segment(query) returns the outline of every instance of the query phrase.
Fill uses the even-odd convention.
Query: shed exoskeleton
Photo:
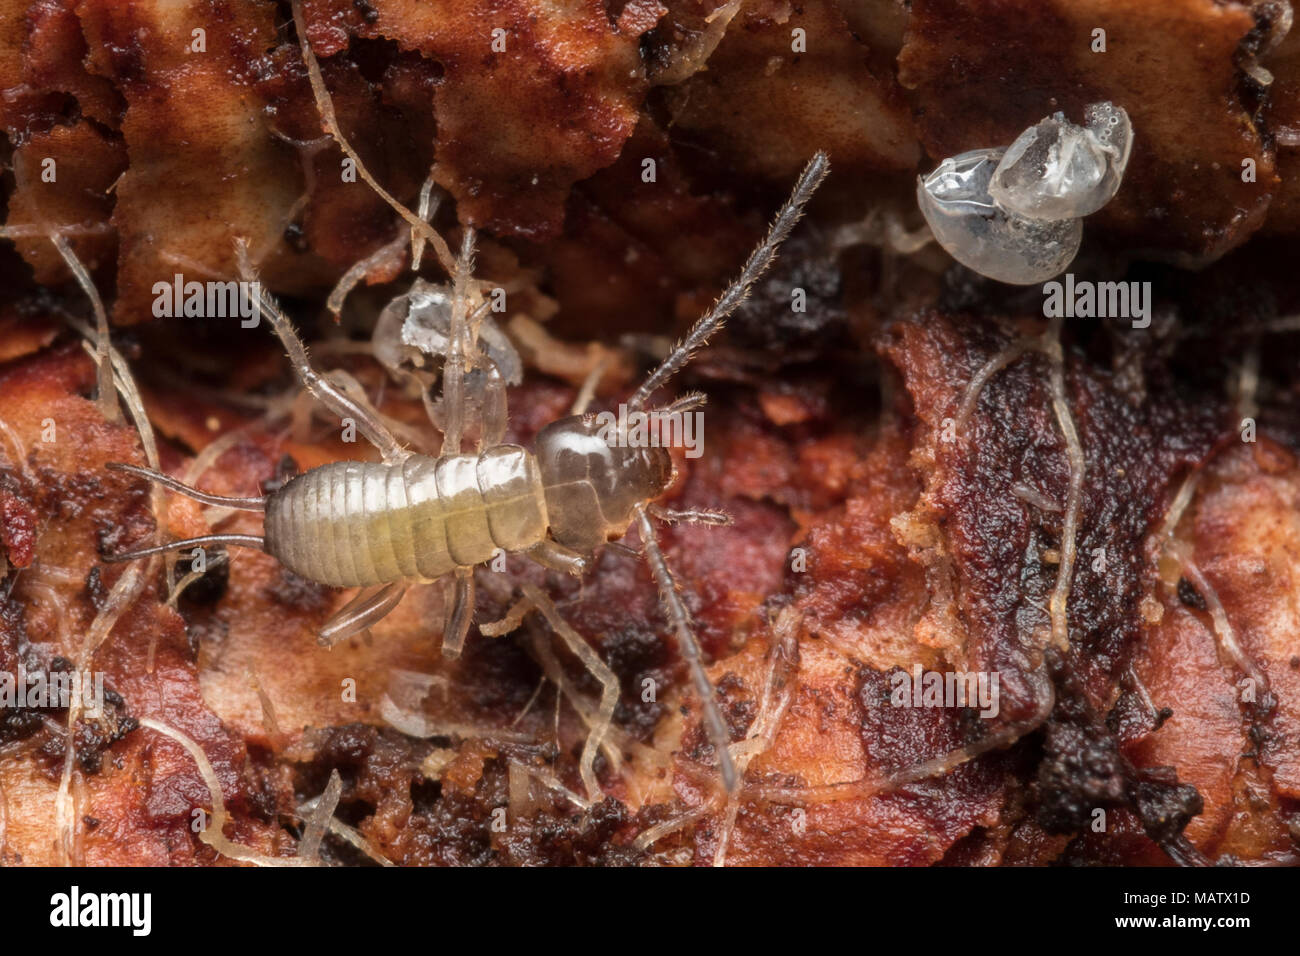
[[[411,453],[400,445],[377,415],[311,366],[303,341],[269,295],[262,291],[260,306],[278,334],[304,387],[339,418],[351,418],[382,455],[380,462],[335,462],[309,470],[261,498],[231,498],[203,493],[160,473],[127,464],[110,464],[208,504],[264,512],[264,535],[212,534],[112,556],[106,560],[124,561],[160,552],[218,544],[261,548],[297,574],[326,585],[365,589],[322,627],[320,641],[329,646],[376,623],[398,604],[408,584],[453,576],[455,585],[443,637],[444,653],[458,655],[471,623],[474,603],[473,568],[501,550],[523,554],[546,567],[581,575],[596,549],[638,527],[643,550],[701,702],[703,721],[716,751],[724,784],[733,793],[738,783],[729,751],[730,737],[717,706],[688,614],[658,544],[651,518],[724,524],[726,516],[710,511],[671,511],[652,504],[674,480],[671,455],[659,445],[612,440],[581,407],[539,431],[533,449],[503,443],[505,405],[485,414],[480,445],[474,453],[460,453],[462,372],[471,358],[458,348],[466,307],[454,323],[444,376],[444,404],[454,425],[444,432],[444,450],[436,457]],[[627,401],[630,411],[644,410],[652,397],[720,327],[768,266],[828,170],[827,156],[818,152],[804,169],[791,195],[733,283]],[[472,233],[467,230],[454,284],[464,290],[472,252]],[[681,413],[705,403],[704,395],[693,394],[674,402],[664,411]],[[555,608],[534,588],[526,599],[555,623]],[[245,260],[241,269],[246,280],[253,276]]]

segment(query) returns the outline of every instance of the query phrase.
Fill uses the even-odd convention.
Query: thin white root
[[[1221,652],[1227,656],[1244,675],[1253,681],[1261,694],[1269,690],[1269,679],[1249,654],[1242,647],[1228,618],[1224,607],[1215,589],[1196,564],[1188,548],[1180,542],[1171,542],[1165,550],[1179,563],[1183,575],[1189,579],[1206,603],[1213,625],[1213,632]]]
[[[1077,551],[1077,538],[1086,468],[1086,458],[1078,436],[1065,388],[1064,359],[1060,338],[1063,319],[1059,316],[1050,320],[1048,327],[1038,339],[1023,337],[1012,342],[995,355],[978,370],[966,387],[954,423],[957,433],[962,433],[977,404],[983,389],[997,373],[1028,352],[1037,350],[1047,357],[1051,365],[1050,383],[1053,411],[1065,445],[1069,469],[1069,479],[1062,530],[1057,578],[1049,604],[1050,640],[1061,651],[1067,650],[1069,642],[1067,609]],[[1047,510],[1060,510],[1028,486],[1017,485],[1012,493]]]
[[[1134,664],[1130,663],[1125,672],[1125,676],[1129,682],[1131,688],[1142,704],[1153,724],[1158,723],[1160,710],[1151,696],[1150,692],[1138,673]]]
[[[182,746],[195,762],[201,777],[209,790],[212,803],[212,815],[206,827],[199,833],[199,839],[222,855],[234,860],[267,867],[292,867],[316,865],[315,861],[301,858],[269,857],[228,840],[222,831],[229,819],[219,781],[205,753],[194,740],[182,732],[151,718],[143,717],[138,719],[140,726],[162,734]]]
[[[219,461],[226,452],[237,445],[257,427],[264,424],[264,420],[250,422],[228,431],[206,445],[189,464],[182,479],[183,483],[196,488],[202,476]],[[204,511],[210,529],[226,517],[235,513],[234,509],[215,507]],[[266,420],[273,416],[273,412],[268,411]]]
[[[372,175],[343,133],[337,119],[331,96],[326,86],[317,60],[309,42],[306,22],[302,7],[302,0],[291,0],[292,12],[304,63],[324,129],[333,137],[347,157],[352,160],[359,175],[411,228],[413,232],[425,238],[433,247],[444,268],[451,274],[455,260],[447,243],[434,229],[385,190]]]
[[[1055,703],[1055,692],[1050,680],[1045,680],[1035,710],[1027,719],[1003,727],[974,744],[953,750],[907,770],[888,775],[871,775],[853,780],[809,787],[774,787],[759,785],[745,788],[745,793],[755,799],[801,805],[827,803],[872,797],[891,792],[909,784],[943,775],[984,754],[1011,746],[1043,724],[1047,719]]]
[[[962,434],[970,417],[973,413],[983,389],[994,376],[1029,351],[1035,350],[1037,346],[1033,340],[1019,338],[1011,343],[987,361],[976,373],[968,383],[954,421],[954,429],[957,434]]]
[[[573,683],[565,673],[549,642],[538,635],[533,635],[528,645],[530,655],[543,671],[543,676],[558,688],[556,699],[556,712],[557,738],[560,705],[562,700],[568,700],[590,734],[600,723],[598,709]],[[612,725],[604,734],[601,747],[615,775],[621,775],[623,765],[622,749],[629,746],[629,741]]]
[[[517,818],[524,813],[531,802],[531,781],[536,780],[549,792],[561,797],[581,811],[586,812],[591,807],[591,803],[563,785],[563,783],[545,768],[533,766],[516,759],[510,758],[508,766],[508,787],[510,795],[511,816]]]
[[[171,589],[164,605],[176,611],[180,596],[191,585],[205,576],[205,572],[189,571]],[[148,665],[148,674],[153,672],[153,661],[151,656]]]
[[[613,382],[624,381],[630,374],[630,364],[627,354],[620,349],[607,347],[597,342],[589,342],[582,346],[557,339],[536,319],[522,313],[516,313],[510,319],[506,327],[510,339],[516,345],[527,364],[541,372],[578,386],[584,385],[595,367],[602,362],[607,362],[607,374]]]
[[[1026,483],[1017,483],[1011,488],[1012,494],[1042,511],[1049,512],[1058,512],[1062,510],[1060,505]]]
[[[706,17],[706,28],[674,56],[673,62],[653,76],[655,85],[675,85],[681,83],[705,67],[707,61],[722,40],[730,23],[739,11],[743,0],[729,0]]]
[[[650,827],[638,835],[633,842],[633,846],[639,851],[646,852],[652,845],[665,837],[697,822],[704,818],[712,808],[710,804],[706,803],[697,807]]]
[[[1257,398],[1260,380],[1259,370],[1261,357],[1259,342],[1254,340],[1246,349],[1241,368],[1236,381],[1235,398],[1236,416],[1240,419],[1257,417],[1258,409]]]
[[[486,637],[497,637],[506,635],[515,631],[521,626],[524,618],[533,608],[532,604],[525,598],[514,603],[501,620],[479,625],[479,632]]]
[[[546,679],[544,674],[539,680],[531,696],[511,723],[511,728],[516,727],[531,710],[539,698],[546,684]]]
[[[278,737],[281,732],[273,702],[261,682],[255,670],[250,666],[246,672],[248,683],[258,697],[262,713],[262,720],[263,726],[267,733],[273,737]]]
[[[1182,518],[1183,514],[1193,498],[1199,482],[1199,472],[1193,470],[1183,482],[1167,510],[1165,517],[1154,539],[1157,546],[1157,551],[1165,549]]]
[[[571,415],[581,415],[585,413],[595,397],[597,387],[612,364],[612,355],[606,354],[601,357],[584,380],[571,408]]]
[[[314,863],[319,863],[320,847],[329,823],[338,805],[342,792],[342,781],[337,769],[333,769],[325,789],[308,816],[302,839],[298,845],[298,858]]]
[[[533,737],[506,729],[432,720],[424,715],[399,706],[388,694],[383,694],[379,703],[379,716],[390,726],[408,736],[418,739],[441,737],[456,739],[477,739],[507,743],[533,743]]]
[[[35,482],[35,475],[28,460],[28,451],[20,436],[4,419],[0,417],[0,431],[13,447],[13,458],[14,466],[20,470],[25,480],[29,482]]]
[[[873,246],[895,255],[910,256],[936,240],[929,226],[923,223],[917,230],[908,230],[898,209],[886,207],[879,207],[870,211],[863,220],[838,227],[831,233],[828,244],[830,249],[836,252],[859,245]]]
[[[441,196],[433,196],[434,180],[432,172],[426,179],[421,188],[418,200],[417,215],[422,221],[430,222],[436,213],[441,201]],[[424,238],[413,226],[410,230],[410,239],[412,251],[412,259],[411,270],[416,273],[419,269],[422,261],[425,242]]]
[[[360,282],[375,268],[390,264],[396,259],[404,255],[409,239],[408,234],[404,232],[396,238],[380,247],[376,251],[352,265],[339,280],[327,299],[326,307],[336,322],[339,320],[346,298],[355,287]]]
[[[1216,590],[1194,560],[1191,547],[1173,536],[1194,496],[1199,483],[1200,471],[1192,471],[1183,482],[1166,512],[1165,518],[1153,539],[1156,559],[1166,555],[1177,564],[1179,574],[1187,578],[1195,587],[1204,600],[1211,617],[1213,633],[1221,653],[1230,659],[1241,672],[1255,683],[1260,693],[1266,693],[1270,686],[1267,676],[1241,645]]]
[[[327,828],[329,833],[343,840],[381,866],[392,867],[397,865],[383,855],[375,844],[354,828],[331,816],[327,821]],[[300,814],[310,814],[318,804],[321,798],[317,797],[300,805],[297,809]]]
[[[0,227],[0,239],[8,239],[49,238],[52,233],[62,237],[78,238],[92,236],[114,234],[117,228],[110,223],[92,222],[85,222],[80,224],[62,225],[55,230],[43,225],[29,224],[21,224]]]
[[[1035,710],[1027,719],[1009,725],[991,734],[974,744],[961,748],[905,771],[891,775],[886,779],[885,790],[892,790],[907,784],[946,774],[957,767],[983,754],[1009,747],[1042,725],[1048,718],[1055,704],[1055,690],[1050,680],[1042,680],[1043,686]]]
[[[1065,390],[1063,356],[1059,338],[1062,319],[1056,317],[1049,325],[1043,347],[1052,363],[1051,381],[1053,409],[1066,446],[1070,469],[1068,489],[1060,548],[1060,559],[1057,580],[1049,605],[1051,620],[1051,640],[1062,653],[1069,648],[1067,609],[1076,554],[1076,543],[1086,465],[1084,453],[1077,434]]]
[[[143,564],[133,563],[121,574],[84,636],[77,663],[79,668],[89,668],[95,653],[112,631],[123,611],[135,601],[158,566],[156,555]],[[82,713],[82,695],[72,695],[67,717],[65,758],[56,799],[55,815],[58,826],[58,848],[62,865],[70,865],[76,856],[78,815],[71,792],[75,767],[76,745],[76,724]],[[110,344],[105,359],[111,370],[110,386],[120,391],[137,430],[149,466],[157,471],[159,464],[157,446],[142,400],[129,367],[120,354]],[[155,484],[151,492],[151,503],[155,524],[155,540],[161,543],[163,532],[163,497],[161,489]],[[80,320],[68,317],[69,321],[88,341],[82,344],[91,352],[90,342],[103,342]],[[173,566],[169,561],[166,566],[169,578]]]
[[[107,421],[115,423],[122,421],[121,410],[113,383],[113,371],[109,356],[111,342],[106,311],[101,298],[89,274],[63,235],[51,234],[50,240],[64,260],[70,271],[91,302],[96,324],[94,339],[97,350],[98,382],[98,401],[101,413]]]
[[[594,770],[595,756],[611,727],[620,689],[617,677],[600,658],[586,641],[561,616],[551,600],[533,584],[525,583],[520,586],[524,596],[544,616],[554,632],[583,665],[602,685],[602,693],[595,724],[589,732],[580,760],[580,773],[590,801],[596,802],[604,797]]]
[[[324,374],[324,378],[337,387],[364,412],[382,425],[393,435],[416,449],[427,445],[426,436],[417,429],[406,423],[399,421],[380,411],[371,399],[364,386],[354,375],[343,369],[333,369]],[[317,349],[317,355],[322,350]]]
[[[1070,470],[1057,577],[1048,611],[1051,621],[1050,642],[1063,651],[1069,648],[1068,605],[1077,547],[1077,538],[1086,463],[1065,391],[1063,350],[1060,343],[1061,319],[1055,318],[1039,339],[1020,339],[1003,349],[982,367],[971,380],[962,399],[956,421],[958,429],[965,425],[983,388],[995,374],[1027,351],[1042,351],[1051,362],[1051,394],[1054,413],[1065,445]],[[902,772],[886,776],[867,776],[857,780],[809,788],[745,788],[758,799],[805,802],[820,802],[862,798],[890,791],[907,784],[947,773],[984,753],[1010,746],[1046,721],[1055,703],[1055,692],[1050,680],[1043,680],[1035,711],[1028,719],[1005,726],[972,745],[957,749]],[[1018,496],[1025,498],[1025,488],[1018,488]],[[1032,489],[1028,489],[1032,496],[1041,497]]]
[[[797,641],[798,613],[789,606],[781,612],[774,626],[775,641],[770,651],[770,660],[760,700],[759,713],[752,725],[745,741],[731,745],[738,777],[743,782],[748,767],[754,759],[771,748],[782,720],[793,698],[794,688],[789,685],[798,652]],[[740,804],[739,794],[729,793],[713,863],[715,867],[724,867]]]

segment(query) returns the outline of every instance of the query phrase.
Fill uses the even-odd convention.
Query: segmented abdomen
[[[543,539],[547,526],[546,504],[534,456],[519,446],[501,445],[482,454],[441,457],[413,456],[400,465],[341,461],[318,467],[297,477],[269,497],[265,522],[266,550],[298,575],[332,586],[365,586],[408,578],[435,579],[458,567],[486,562],[499,549],[517,552]]]

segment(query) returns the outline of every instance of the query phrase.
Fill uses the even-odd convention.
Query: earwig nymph
[[[328,645],[368,628],[394,608],[409,584],[454,576],[455,588],[443,636],[444,653],[457,654],[471,625],[474,597],[472,569],[501,550],[523,554],[545,567],[581,575],[598,547],[623,536],[634,523],[701,703],[703,720],[717,753],[724,784],[733,793],[738,783],[728,749],[730,740],[716,703],[686,609],[658,545],[650,517],[707,523],[727,520],[716,512],[673,512],[652,504],[672,483],[673,468],[668,449],[608,442],[582,408],[540,430],[533,449],[501,443],[505,405],[487,405],[478,452],[460,453],[460,424],[461,380],[460,332],[453,321],[444,384],[444,409],[457,420],[438,457],[411,453],[400,445],[377,416],[312,367],[302,341],[271,298],[263,292],[261,306],[279,336],[302,383],[330,412],[356,420],[359,430],[381,451],[381,462],[337,462],[315,467],[261,498],[230,498],[203,493],[154,471],[123,464],[109,466],[136,474],[208,504],[265,512],[264,535],[213,534],[112,556],[115,561],[212,544],[260,548],[301,576],[329,586],[366,588],[322,627],[320,641]],[[734,282],[628,399],[629,410],[639,411],[725,322],[771,262],[829,168],[827,157],[820,152],[807,164],[788,200]],[[668,410],[680,412],[705,402],[697,393],[674,402]],[[472,240],[468,231],[460,265],[468,263]],[[545,612],[540,594],[529,599]]]

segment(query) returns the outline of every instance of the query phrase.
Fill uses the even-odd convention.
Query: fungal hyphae
[[[1085,111],[1085,126],[1076,126],[1058,112],[1026,130],[1008,147],[976,150],[945,159],[933,172],[918,181],[918,203],[937,240],[948,253],[968,267],[988,277],[1011,284],[1035,284],[1065,271],[1076,254],[1082,238],[1082,218],[1103,207],[1117,192],[1131,149],[1132,131],[1126,111],[1110,102],[1090,104]]]

